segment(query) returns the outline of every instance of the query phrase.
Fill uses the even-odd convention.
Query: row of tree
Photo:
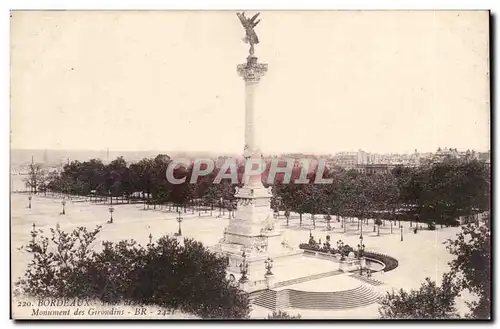
[[[284,184],[284,173],[278,173],[274,179],[271,206],[277,212],[283,211],[288,220],[291,212],[298,213],[302,225],[302,214],[309,213],[315,226],[315,215],[323,214],[328,221],[334,215],[343,220],[354,217],[363,220],[373,219],[375,223],[385,220],[408,220],[445,225],[454,225],[457,217],[470,216],[490,209],[490,168],[485,163],[473,160],[469,161],[450,160],[442,163],[414,168],[397,167],[390,171],[373,174],[344,170],[340,168],[325,169],[321,178],[333,178],[332,184],[294,184],[295,180],[301,178],[302,168],[295,165],[291,174],[291,184]],[[187,167],[177,166],[173,173],[175,178],[187,177],[183,184],[172,184],[166,177],[167,168],[172,160],[165,154],[156,157],[129,164],[121,157],[106,165],[96,159],[84,162],[74,161],[64,166],[63,171],[46,173],[36,164],[31,164],[26,180],[32,191],[49,191],[80,195],[120,196],[129,199],[136,196],[153,205],[171,203],[184,206],[196,203],[211,207],[218,206],[232,209],[236,207],[234,198],[235,186],[242,186],[244,167],[243,162],[238,165],[238,184],[224,178],[219,185],[213,183],[221,168],[215,168],[209,175],[199,177],[194,185],[190,183],[193,165]],[[318,174],[318,167],[308,169],[307,178],[313,183]],[[268,185],[269,164],[263,175],[263,182]]]
[[[476,161],[451,161],[417,168],[398,167],[389,172],[374,174],[361,173],[354,171],[333,170],[328,173],[333,180],[332,184],[275,184],[277,208],[298,212],[301,218],[304,213],[311,213],[314,226],[314,214],[326,214],[325,218],[329,220],[333,214],[343,219],[354,216],[360,220],[374,219],[375,223],[381,224],[381,220],[414,220],[430,224],[434,222],[444,225],[454,225],[457,218],[461,216],[470,216],[488,210],[490,206],[490,168],[484,163]],[[308,175],[310,179],[315,179],[316,171]]]

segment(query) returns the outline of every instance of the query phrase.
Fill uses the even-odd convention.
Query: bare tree
[[[45,170],[43,169],[41,164],[32,162],[30,164],[27,169],[27,176],[24,180],[27,185],[30,189],[30,192],[36,194],[38,190],[41,186],[44,186],[47,180],[47,176]]]

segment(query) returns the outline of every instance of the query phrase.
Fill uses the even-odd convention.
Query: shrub
[[[318,244],[315,240],[313,236],[311,235],[309,239],[308,244],[311,246],[317,246]]]
[[[247,318],[249,313],[249,302],[247,294],[236,287],[231,286],[226,278],[227,260],[208,251],[202,244],[191,239],[185,239],[183,246],[174,238],[166,236],[144,247],[133,241],[103,242],[103,250],[95,253],[92,249],[101,226],[90,232],[82,227],[75,230],[70,234],[57,229],[52,231],[52,239],[40,235],[41,231],[33,232],[33,240],[25,249],[34,256],[24,276],[15,284],[18,292],[36,297],[97,299],[106,302],[120,302],[124,301],[144,305],[155,305],[172,310],[181,310],[205,318]]]
[[[316,245],[311,245],[307,243],[301,243],[300,245],[299,243],[299,248],[305,250],[316,251],[320,251],[320,250],[319,246],[315,244]]]
[[[385,296],[379,300],[380,307],[379,312],[382,319],[414,319],[418,320],[425,319],[459,319],[455,300],[459,293],[459,288],[454,285],[452,278],[449,274],[444,274],[441,285],[441,287],[427,277],[418,290],[412,290],[408,292],[401,289],[398,291],[387,292]]]
[[[349,253],[352,252],[356,255],[357,255],[357,252],[350,246],[346,244],[345,244],[342,249],[343,254],[346,256],[348,256]]]
[[[86,228],[82,227],[75,229],[71,234],[63,232],[58,228],[55,230],[50,228],[51,234],[51,238],[43,236],[38,236],[44,231],[40,230],[35,230],[31,231],[32,239],[26,248],[22,247],[21,248],[32,254],[33,258],[29,264],[24,276],[16,284],[18,292],[39,297],[54,297],[58,296],[75,297],[89,297],[88,287],[84,287],[83,283],[88,279],[84,270],[88,265],[89,260],[92,258],[92,249],[97,235],[102,227],[98,225],[94,231],[88,232]]]
[[[325,246],[321,247],[317,244],[311,245],[308,243],[302,243],[300,244],[299,245],[299,249],[312,251],[319,252],[329,253],[334,254],[338,252],[339,252],[339,250],[331,247],[331,244],[329,249],[328,250]],[[353,250],[353,248],[348,245],[344,245],[343,249],[342,250],[345,256],[349,254],[352,250],[357,257],[357,251]]]
[[[301,317],[301,315],[300,314],[294,315],[290,315],[286,312],[280,311],[277,312],[275,310],[272,314],[267,317],[267,319],[277,320],[284,319],[300,319]]]

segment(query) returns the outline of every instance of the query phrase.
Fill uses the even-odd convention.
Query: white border
[[[373,9],[399,9],[403,10],[418,9],[489,9],[495,7],[495,1],[491,0],[477,0],[473,1],[457,0],[443,0],[397,1],[373,1],[367,0],[335,1],[319,0],[297,1],[290,0],[286,1],[276,1],[256,0],[252,1],[230,0],[207,1],[197,0],[185,0],[181,1],[163,0],[164,1],[154,0],[133,1],[127,0],[120,1],[98,0],[74,1],[34,1],[21,0],[17,1],[6,1],[11,3],[10,9],[124,9],[208,9],[212,10],[223,9],[273,9],[301,9],[305,10],[320,9]]]

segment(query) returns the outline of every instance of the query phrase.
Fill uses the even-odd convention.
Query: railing
[[[398,265],[398,261],[394,258],[390,256],[384,254],[373,252],[365,251],[364,256],[366,260],[374,263],[381,264],[382,268],[374,271],[377,272],[383,271],[386,272],[395,269]],[[335,262],[338,262],[337,254],[326,253],[318,251],[309,250],[307,249],[303,249],[304,254],[331,260]],[[355,263],[360,261],[356,258],[350,259],[346,257],[346,261],[350,264]],[[390,262],[389,267],[383,260],[387,260]]]
[[[367,258],[383,263],[384,265],[383,271],[386,272],[390,271],[398,267],[399,264],[397,259],[387,255],[375,252],[369,252],[365,251],[364,254],[368,256]]]
[[[383,271],[385,272],[386,265],[383,262],[373,258],[367,257],[365,257],[366,261],[367,261],[379,264],[383,267],[382,268],[377,270],[373,270],[373,269],[367,266],[367,267],[374,272],[378,272]]]

